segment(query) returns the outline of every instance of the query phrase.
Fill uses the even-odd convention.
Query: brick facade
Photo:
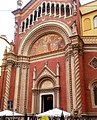
[[[10,46],[10,51],[4,54],[4,57],[2,65],[2,72],[1,81],[4,82],[3,87],[3,92],[0,99],[1,101],[1,109],[7,109],[7,101],[12,99],[14,108],[20,113],[24,113],[26,112],[30,114],[45,111],[46,107],[45,101],[44,97],[49,95],[53,96],[53,108],[57,107],[65,110],[66,111],[71,112],[75,109],[78,109],[79,114],[87,113],[85,114],[97,114],[97,109],[95,105],[93,108],[92,93],[91,89],[92,81],[96,81],[97,77],[97,69],[93,68],[97,62],[96,63],[97,52],[93,52],[96,50],[96,46],[85,44],[84,39],[80,34],[80,23],[81,23],[80,19],[81,17],[79,9],[80,4],[78,0],[69,0],[65,1],[59,0],[60,1],[55,0],[47,1],[40,0],[34,1],[31,0],[24,8],[13,11],[13,13],[15,16],[15,27],[16,27],[15,31],[14,42]]]

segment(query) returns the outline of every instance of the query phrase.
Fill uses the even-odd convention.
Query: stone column
[[[79,112],[81,112],[82,108],[81,96],[81,92],[80,79],[80,73],[79,64],[79,60],[78,49],[74,49],[74,71],[75,85],[75,92],[76,106],[75,107],[77,108],[74,108],[79,110]]]
[[[61,4],[59,2],[59,17],[61,17]]]
[[[24,21],[24,33],[26,30],[26,18]]]
[[[19,106],[19,110],[23,113],[25,113],[26,109],[27,101],[27,85],[28,81],[27,83],[28,79],[28,66],[25,62],[24,64],[22,64],[21,74],[21,78],[20,89],[20,93]]]
[[[34,112],[35,108],[35,93],[33,89],[32,92],[32,108],[31,113],[34,113],[35,111]]]
[[[54,17],[56,17],[56,3],[54,1]]]
[[[37,71],[36,66],[34,66],[33,73],[33,82],[32,95],[32,113],[36,113],[35,112],[37,109],[36,104],[37,104],[36,100],[37,102],[37,97],[36,99],[37,95],[37,91],[35,87],[36,79],[37,75]]]
[[[60,106],[59,105],[60,101],[59,92],[59,87],[55,87],[57,88],[54,88],[54,107],[59,108]]]
[[[63,6],[65,6],[64,9],[64,18],[66,18],[66,5]]]
[[[4,109],[3,107],[4,110],[7,109],[7,103],[9,99],[9,95],[10,83],[11,73],[12,65],[12,61],[9,61],[6,71],[7,72],[6,79],[6,83],[5,87],[6,85],[5,89],[4,102]]]
[[[45,3],[45,15],[47,15],[47,3]]]
[[[49,15],[51,16],[52,15],[51,10],[51,5],[52,5],[50,1],[50,10]]]
[[[39,99],[40,101],[39,95],[39,91],[35,89],[32,89],[32,113],[36,113],[40,111],[38,111],[39,103]]]
[[[22,68],[22,64],[19,64],[17,69],[16,78],[16,82],[18,90],[16,90],[15,89],[15,96],[17,96],[16,103],[15,101],[16,105],[16,108],[19,113],[20,109],[19,111],[20,103],[19,105],[20,101],[19,103],[20,99],[20,94],[21,84],[21,80]],[[17,94],[16,92],[17,91]],[[15,98],[14,97],[14,99],[15,99]]]
[[[72,88],[72,77],[71,64],[71,52],[68,52],[66,56],[66,84],[67,98],[68,101],[67,102],[67,107],[68,111],[71,111],[73,108],[73,101]]]
[[[19,107],[18,102],[19,104],[18,99],[19,101],[19,95],[18,97],[19,93],[18,95],[20,89],[19,84],[20,86],[20,79],[21,81],[20,77],[21,71],[21,67],[19,66],[17,66],[16,71],[16,77],[15,84],[15,88],[14,101],[14,108],[17,109],[17,112],[19,108],[17,107]]]

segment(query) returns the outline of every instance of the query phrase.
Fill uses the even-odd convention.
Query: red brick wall
[[[97,70],[93,69],[89,64],[89,63],[95,55],[95,57],[97,57],[97,53],[93,52],[85,52],[84,55],[84,62],[83,60],[84,72],[83,70],[84,74],[84,79],[85,93],[86,104],[87,108],[86,106],[87,110],[87,112],[95,112],[96,111],[97,113],[97,108],[95,109],[96,108],[92,108],[91,97],[89,86],[89,83],[94,80],[97,79]]]
[[[31,25],[29,29],[25,29],[27,30],[21,34],[19,34],[20,25],[22,21],[26,19],[28,17],[29,17],[30,14],[34,12],[32,11],[38,8],[36,7],[39,6],[43,1],[44,0],[40,0],[35,2],[30,6],[33,6],[32,9],[30,9],[26,6],[24,11],[20,14],[19,13],[16,17],[17,22],[18,20],[18,30],[16,35],[15,36],[15,53],[18,53],[18,51],[21,40],[23,40],[27,34],[31,31],[32,28],[41,23],[45,23],[43,22],[50,20],[55,20],[60,21],[64,23],[69,27],[70,27],[71,30],[71,26],[74,22],[75,21],[76,21],[76,25],[78,33],[79,35],[80,31],[80,20],[79,5],[79,0],[76,0],[77,4],[77,11],[76,15],[72,15],[72,16],[67,18],[59,17],[61,18],[52,16],[48,17],[50,16],[44,16],[39,18],[38,21],[34,22],[34,25]],[[64,3],[71,3],[72,6],[72,0],[68,0]],[[49,0],[52,2],[57,2],[57,0]],[[63,2],[63,0],[60,0],[60,2]],[[29,11],[26,11],[27,10]]]
[[[65,60],[64,58],[66,57],[60,57],[58,58],[53,58],[48,60],[45,60],[37,62],[30,64],[29,74],[30,72],[29,77],[30,75],[29,80],[29,84],[28,99],[28,112],[31,112],[31,108],[32,98],[31,99],[32,95],[32,80],[33,76],[32,75],[34,66],[36,66],[37,71],[37,75],[39,75],[42,70],[43,69],[46,62],[47,61],[48,61],[48,66],[50,70],[51,68],[52,72],[56,73],[56,65],[58,61],[60,65],[60,108],[64,108],[62,109],[66,110],[67,103],[66,98],[66,73],[65,75],[66,71]]]

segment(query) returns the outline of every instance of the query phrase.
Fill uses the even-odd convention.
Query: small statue
[[[75,20],[71,26],[72,33],[75,34],[77,33],[76,25],[76,21]]]
[[[74,15],[76,15],[77,11],[77,5],[75,1],[75,0],[73,2],[73,3]]]
[[[13,40],[10,44],[10,52],[14,52],[14,43]]]
[[[14,32],[16,35],[18,27],[18,23],[19,22],[15,21]]]
[[[17,8],[21,8],[23,3],[22,0],[18,0],[17,3]]]

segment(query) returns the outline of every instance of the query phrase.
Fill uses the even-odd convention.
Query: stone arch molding
[[[38,76],[36,74],[36,78],[33,79],[33,89],[39,89],[37,90],[44,88],[42,89],[47,89],[54,88],[59,87],[59,73],[55,73],[52,71],[50,69],[47,65],[47,63],[46,63],[43,69]],[[42,87],[43,84],[46,83],[46,80],[49,85],[50,85],[49,88],[45,87],[47,88]],[[56,71],[60,71],[58,69],[60,68],[58,67],[56,69]],[[57,64],[56,66],[58,66],[58,63]],[[34,75],[34,70],[33,73]]]
[[[32,29],[26,36],[26,38],[25,36],[23,40],[22,38],[22,40],[19,47],[18,54],[19,55],[28,55],[29,48],[32,43],[33,42],[35,38],[34,36],[34,38],[32,42],[31,39],[34,35],[35,37],[35,33],[36,35],[36,32],[43,30],[43,27],[45,27],[49,26],[47,27],[51,26],[56,27],[56,30],[58,28],[59,29],[65,34],[62,36],[61,33],[58,33],[59,32],[57,31],[52,31],[57,33],[61,35],[64,39],[65,45],[69,44],[70,42],[69,37],[73,35],[71,29],[65,24],[59,21],[52,20],[54,21],[48,21],[41,24],[39,24]],[[41,34],[37,35],[40,36],[40,35]]]
[[[94,79],[91,81],[90,82],[88,88],[90,91],[92,86],[94,83],[97,83],[97,78],[95,79]]]

